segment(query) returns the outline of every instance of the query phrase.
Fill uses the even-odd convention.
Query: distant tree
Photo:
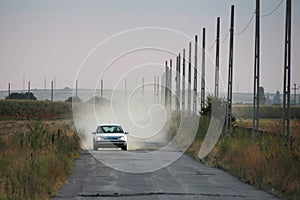
[[[264,88],[263,87],[259,87],[258,95],[259,97],[260,104],[264,105],[266,102],[266,98],[264,92]]]
[[[22,99],[27,100],[25,99],[31,100],[35,100],[37,99],[32,92],[28,92],[24,93],[12,93],[4,99]]]
[[[77,96],[73,96],[69,97],[69,98],[64,101],[66,102],[81,102],[81,99]]]
[[[276,105],[280,105],[281,103],[280,97],[280,93],[277,89],[275,96],[273,98],[273,102],[272,103]]]

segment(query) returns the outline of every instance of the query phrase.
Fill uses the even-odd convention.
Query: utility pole
[[[30,99],[30,81],[28,81],[28,99]]]
[[[205,106],[205,28],[203,28],[203,33],[202,50],[202,65],[201,82],[201,99],[200,97],[201,103],[201,108],[200,108],[202,112],[202,108],[203,110]]]
[[[154,104],[156,101],[156,76],[154,76],[154,83],[153,88],[153,92]]]
[[[220,47],[219,49],[220,43],[220,17],[217,17],[217,27],[216,44],[216,52],[215,69],[215,89],[214,93],[215,93],[214,95],[216,99],[218,99],[219,91],[219,59]]]
[[[180,88],[181,84],[181,80],[180,82],[181,78],[180,76],[181,72],[181,68],[180,70],[181,66],[181,56],[179,52],[178,59],[178,98],[177,96],[178,102],[178,108],[180,112],[180,92],[181,94],[180,90],[181,92],[181,86]]]
[[[294,105],[297,105],[297,99],[296,101],[297,95],[296,91],[300,89],[299,85],[298,88],[295,82],[294,84],[294,87],[292,88],[294,91]]]
[[[177,55],[176,60],[176,75],[175,79],[176,85],[176,90],[175,105],[175,109],[177,113],[179,110],[179,100],[178,102],[179,98],[178,100],[179,96],[179,80],[178,82],[179,76],[179,70],[178,72],[179,64],[179,58]]]
[[[101,87],[100,85],[101,89],[101,98],[103,98],[103,79],[101,79]]]
[[[169,72],[170,70],[169,75],[169,81],[168,85],[169,83],[169,87],[168,96],[169,94],[168,98],[169,102],[168,101],[169,107],[171,110],[172,108],[172,59],[170,59],[170,65]]]
[[[285,42],[284,63],[284,72],[283,93],[283,114],[282,118],[283,118],[282,130],[284,138],[285,145],[290,145],[290,87],[291,67],[291,0],[287,0],[286,7],[286,14],[285,35]]]
[[[180,63],[181,65],[180,60],[181,59],[180,52],[178,56],[177,55],[176,70],[176,100],[175,98],[176,102],[175,100],[176,104],[176,111],[179,112],[180,110]]]
[[[8,98],[10,95],[10,91],[11,85],[12,84],[8,83]]]
[[[197,35],[195,35],[195,51],[194,64],[195,62],[194,67],[194,81],[193,96],[193,114],[196,115],[197,109]]]
[[[169,103],[168,99],[168,95],[169,97],[168,93],[169,87],[168,89],[169,81],[169,72],[168,61],[165,61],[165,90],[164,88],[165,94],[165,106],[168,110],[168,101]]]
[[[157,102],[159,102],[159,89],[160,85],[159,87],[160,81],[159,76],[157,76],[157,82],[156,86],[157,86],[156,90]]]
[[[253,121],[252,132],[252,136],[257,135],[259,132],[259,109],[260,99],[259,95],[260,79],[260,0],[256,0],[256,9],[255,14],[256,12],[255,35],[255,49],[254,68],[254,83],[253,102]]]
[[[53,102],[53,93],[54,85],[54,81],[51,81],[51,102]]]
[[[189,44],[189,58],[188,73],[188,100],[187,109],[188,113],[191,113],[191,41]]]
[[[231,8],[231,15],[230,32],[230,36],[229,55],[229,61],[228,80],[228,87],[227,96],[226,113],[226,135],[230,135],[230,131],[232,120],[232,89],[233,71],[233,50],[234,24],[234,5],[232,5]]]
[[[183,113],[184,111],[185,113],[185,49],[183,49],[183,59],[182,68],[183,66],[182,71],[182,103],[181,101],[182,105],[181,108]]]
[[[76,101],[78,98],[78,80],[76,80],[76,86],[75,91],[76,93],[75,92],[76,96]]]
[[[165,78],[165,73],[163,73],[163,75],[161,77],[161,105],[163,103],[164,99],[164,94],[165,82],[164,84]]]

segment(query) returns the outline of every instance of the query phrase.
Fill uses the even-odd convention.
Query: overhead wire
[[[206,51],[209,51],[215,46],[216,42],[215,40],[213,43]]]
[[[255,14],[256,11],[254,11],[253,14],[252,14],[250,19],[244,28],[240,31],[236,33],[235,34],[235,35],[239,35],[246,31],[251,24],[252,20],[253,21]],[[260,16],[262,17],[266,17],[272,15],[282,4],[284,0],[281,0],[278,4],[273,10],[266,14]],[[229,31],[228,31],[225,37],[221,42],[220,40],[220,43],[224,43],[227,39],[229,35]],[[216,42],[215,40],[212,45],[206,50],[209,51],[215,46]]]
[[[281,2],[279,2],[279,4],[270,12],[266,14],[260,16],[262,17],[266,17],[271,15],[280,7],[284,0],[281,0]]]
[[[235,35],[239,35],[245,31],[247,30],[247,29],[250,25],[253,20],[255,15],[254,16],[255,12],[254,12],[251,17],[249,21],[245,27],[240,31],[236,33],[235,34]]]

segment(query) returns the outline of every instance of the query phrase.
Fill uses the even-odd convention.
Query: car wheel
[[[124,151],[127,151],[127,145],[120,148]]]

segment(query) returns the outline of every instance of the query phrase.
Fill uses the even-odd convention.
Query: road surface
[[[180,200],[201,199],[260,199],[276,199],[275,197],[263,191],[261,191],[252,186],[242,183],[237,179],[221,170],[208,167],[192,159],[188,155],[183,155],[177,160],[170,165],[166,167],[156,171],[145,173],[127,173],[113,169],[103,164],[96,159],[87,151],[82,151],[81,156],[75,161],[73,169],[66,183],[52,200],[91,199],[126,200],[137,200],[141,199],[152,200],[161,200],[176,199]],[[128,153],[120,150],[102,150],[95,153],[103,158],[112,160],[116,165],[125,165],[129,162],[134,162],[137,158],[133,157],[129,160],[124,155]],[[139,164],[145,163],[146,166],[148,162],[140,162]],[[173,153],[182,154],[179,152],[171,152]]]

